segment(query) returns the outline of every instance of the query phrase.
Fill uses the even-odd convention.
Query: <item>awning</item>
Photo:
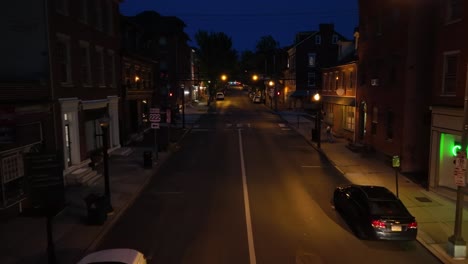
[[[296,90],[289,95],[291,97],[308,97],[313,95],[317,92],[314,90],[315,91],[311,90]]]
[[[323,102],[341,105],[351,106],[355,106],[356,101],[355,97],[351,97],[335,96],[328,96],[324,95],[323,98]]]

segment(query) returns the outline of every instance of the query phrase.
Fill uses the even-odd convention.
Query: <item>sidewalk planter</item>
[[[103,225],[107,218],[106,205],[107,205],[106,201],[106,197],[102,195],[93,194],[89,194],[85,199],[85,200],[87,207],[88,218],[87,220],[89,225]]]
[[[153,159],[152,155],[152,151],[144,151],[143,154],[143,167],[146,169],[151,169],[152,167]]]

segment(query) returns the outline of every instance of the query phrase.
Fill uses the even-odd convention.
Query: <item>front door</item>
[[[71,156],[71,142],[70,137],[71,139],[70,132],[70,128],[69,124],[65,124],[64,130],[65,132],[65,149],[66,147],[65,153],[65,157],[67,165],[70,166],[72,165]]]

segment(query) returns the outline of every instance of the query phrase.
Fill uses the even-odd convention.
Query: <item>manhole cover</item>
[[[433,202],[431,200],[426,197],[415,197],[415,199],[421,202]]]

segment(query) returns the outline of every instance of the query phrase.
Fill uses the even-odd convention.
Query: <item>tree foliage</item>
[[[210,97],[209,102],[213,100],[214,95],[219,84],[219,79],[222,74],[229,74],[235,70],[237,62],[237,54],[233,47],[231,38],[224,33],[220,32],[208,32],[200,30],[195,35],[195,40],[198,46],[197,55],[199,63],[200,73],[200,77],[209,79],[208,90]]]

